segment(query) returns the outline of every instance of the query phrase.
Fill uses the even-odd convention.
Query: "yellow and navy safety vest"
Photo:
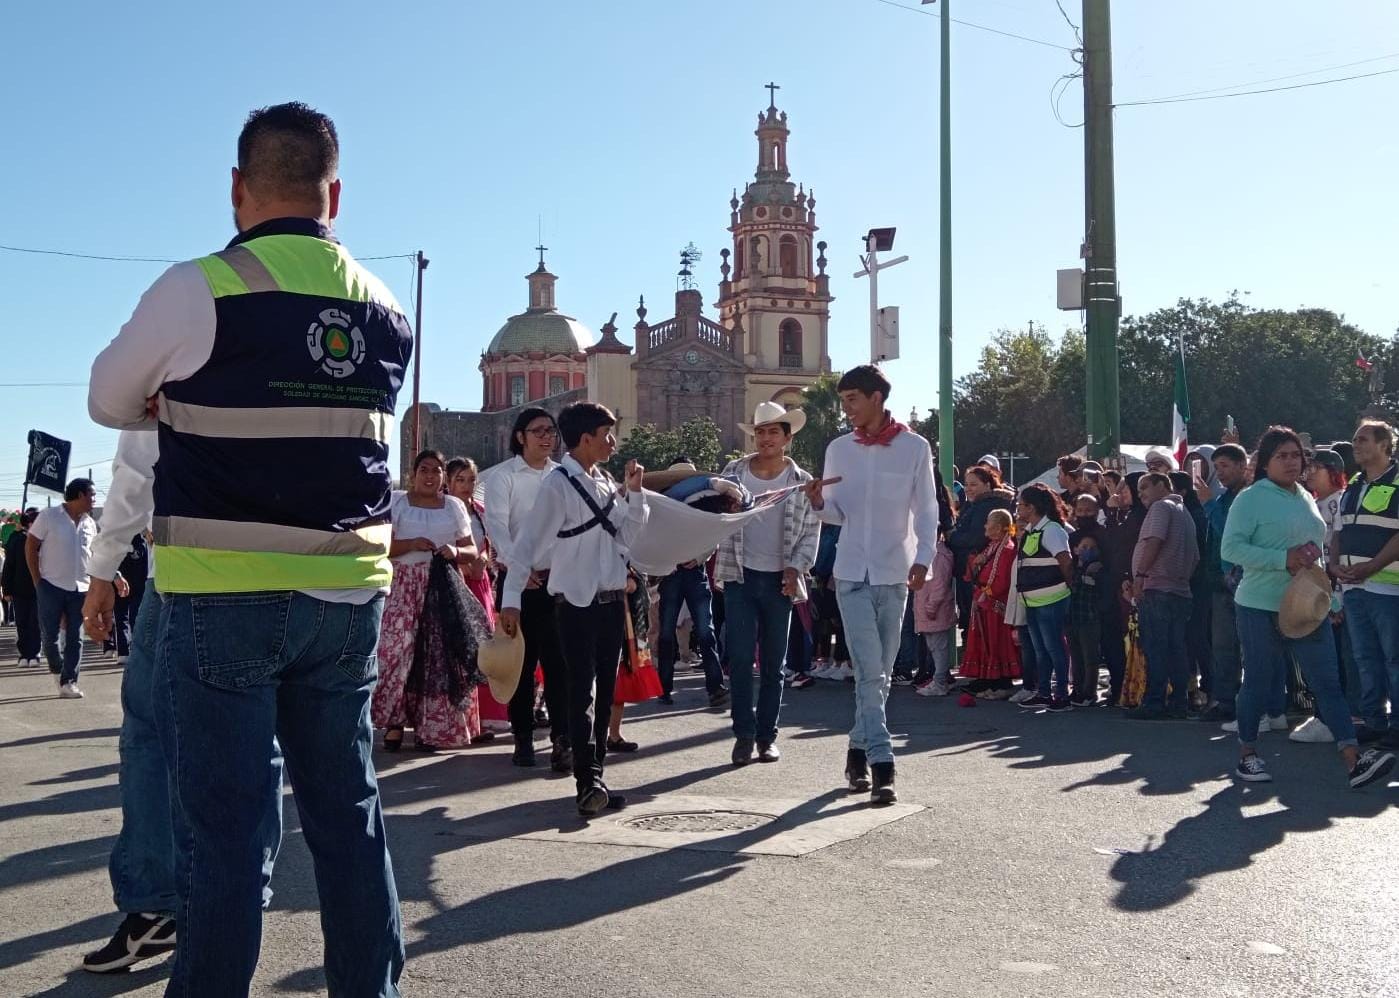
[[[1341,499],[1341,527],[1338,537],[1341,564],[1348,567],[1375,558],[1384,546],[1399,532],[1399,485],[1396,481],[1399,468],[1392,461],[1389,468],[1372,482],[1366,480],[1362,472],[1353,476]],[[1393,562],[1369,578],[1377,583],[1399,585],[1399,562]]]
[[[217,325],[210,360],[191,377],[163,384],[159,399],[159,457],[154,476],[154,534],[160,547],[158,589],[174,593],[216,593],[311,589],[381,588],[391,581],[388,458],[397,396],[412,349],[411,327],[393,296],[335,240],[329,229],[312,219],[282,217],[243,232],[227,249],[196,261],[214,298]]]
[[[1068,598],[1070,591],[1056,557],[1043,548],[1043,528],[1028,530],[1021,539],[1017,555],[1018,561],[1017,588],[1027,607],[1032,608],[1047,606]]]

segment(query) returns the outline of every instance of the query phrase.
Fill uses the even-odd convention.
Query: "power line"
[[[0,388],[39,388],[62,387],[68,388],[77,387],[87,387],[87,382],[22,382],[20,383],[0,383]]]
[[[1035,44],[1066,51],[1071,51],[1069,47],[1055,43],[963,20],[952,18],[952,23],[979,30]],[[892,0],[874,0],[876,2],[911,13],[940,18],[942,14],[936,11],[926,10],[916,7],[910,7]]]
[[[1266,78],[1233,85],[1210,88],[1170,95],[1170,98],[1180,98],[1206,94],[1215,94],[1238,90],[1245,87],[1251,87],[1325,73],[1367,64],[1399,58],[1399,52],[1386,55],[1284,75],[1270,78]]]
[[[1065,10],[1061,0],[1055,0],[1056,5],[1063,18],[1073,32],[1080,48],[1082,47],[1083,41],[1080,27],[1074,23]]]
[[[1294,90],[1399,73],[1399,67],[1384,70],[1280,87],[1275,87],[1199,96],[1178,95],[1170,97],[1134,101],[1116,102],[1113,107],[1121,107],[1203,101]]]
[[[103,261],[126,262],[179,263],[184,261],[175,259],[122,255],[109,255],[70,251],[0,245],[0,250],[17,253],[55,256]],[[360,261],[366,261],[411,258],[416,254],[408,253],[355,257]]]

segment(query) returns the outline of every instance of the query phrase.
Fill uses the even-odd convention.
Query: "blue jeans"
[[[662,579],[659,587],[659,620],[660,626],[658,671],[663,691],[667,694],[673,693],[675,663],[678,655],[676,629],[682,604],[688,607],[692,620],[692,629],[698,640],[708,691],[712,696],[723,688],[723,676],[717,650],[717,641],[712,619],[711,591],[704,565],[679,569]]]
[[[1146,685],[1141,704],[1143,708],[1162,708],[1185,709],[1192,665],[1187,642],[1187,633],[1192,611],[1192,597],[1148,589],[1139,600],[1140,639],[1146,659],[1147,673]],[[1171,687],[1168,701],[1167,687]]]
[[[59,675],[62,683],[76,682],[79,674],[82,651],[82,609],[86,596],[85,592],[61,589],[41,578],[36,589],[44,653],[51,673]],[[62,618],[65,638],[61,656],[58,645],[58,632]]]
[[[1342,597],[1347,627],[1360,681],[1360,714],[1368,728],[1381,732],[1389,729],[1391,723],[1385,707],[1386,698],[1390,701],[1390,713],[1399,713],[1399,597],[1353,589],[1345,592]]]
[[[743,582],[725,582],[725,595],[733,730],[736,738],[770,743],[775,741],[783,690],[782,673],[786,659],[792,611],[792,600],[782,593],[782,573],[745,570]],[[758,654],[759,669],[757,705],[755,715],[753,670],[755,649]]]
[[[313,859],[321,910],[327,990],[330,995],[396,998],[404,956],[399,909],[371,752],[370,698],[377,676],[376,650],[384,598],[361,605],[330,603],[291,591],[200,596],[162,594],[157,672],[156,718],[170,773],[177,855],[179,941],[166,996],[217,998],[247,995],[261,943],[266,816],[276,794],[278,741],[295,791],[304,837]]]
[[[903,621],[908,593],[907,584],[879,585],[837,579],[837,597],[855,676],[855,721],[849,737],[850,748],[864,750],[870,763],[892,762],[894,758],[885,710],[894,665],[901,642]]]
[[[1050,696],[1052,689],[1059,698],[1069,697],[1069,662],[1065,629],[1070,601],[1066,598],[1045,606],[1027,608],[1027,626],[1034,651],[1039,695]]]
[[[1306,683],[1315,698],[1318,715],[1335,737],[1338,748],[1357,745],[1355,730],[1340,684],[1340,674],[1334,639],[1329,623],[1325,621],[1305,638],[1288,639],[1278,630],[1278,613],[1236,605],[1236,615],[1244,663],[1243,682],[1236,702],[1240,744],[1250,747],[1256,741],[1261,713],[1278,705],[1278,690],[1283,686],[1289,666],[1289,655],[1296,659]]]
[[[158,646],[160,606],[152,581],[147,583],[141,597],[133,601],[139,605],[129,646],[130,657],[123,670],[121,692],[123,715],[119,743],[122,826],[108,864],[116,908],[125,913],[156,913],[173,917],[177,905],[175,848],[169,787],[169,770],[161,748],[155,716],[155,654]],[[264,857],[262,875],[264,908],[271,898],[270,881],[281,838],[281,756],[278,748],[274,760],[275,792],[262,826]]]

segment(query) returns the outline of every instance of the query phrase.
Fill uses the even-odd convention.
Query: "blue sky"
[[[901,305],[905,358],[890,366],[897,412],[936,405],[937,239],[937,18],[870,0],[563,3],[246,3],[231,8],[184,4],[29,4],[6,11],[6,155],[0,158],[0,244],[95,253],[187,258],[218,248],[232,235],[227,187],[237,131],[250,107],[302,98],[334,116],[342,137],[342,239],[359,256],[426,250],[424,399],[459,409],[480,405],[479,353],[506,316],[523,308],[540,218],[561,307],[596,330],[614,309],[628,334],[638,293],[656,315],[669,313],[680,247],[693,240],[706,254],[698,269],[708,301],[714,300],[731,190],[753,175],[755,121],[774,79],[791,127],[792,177],[815,191],[833,279],[832,355],[837,368],[859,362],[867,344],[866,289],[854,278],[859,238],[870,225],[898,225],[898,249],[912,261],[881,275],[881,303]],[[1126,310],[1141,313],[1190,295],[1220,298],[1236,287],[1256,306],[1330,306],[1374,334],[1397,327],[1394,237],[1399,221],[1392,181],[1399,139],[1390,123],[1399,89],[1397,74],[1237,99],[1119,108],[1116,118],[1119,263]],[[1054,270],[1077,265],[1082,223],[1082,130],[1061,127],[1050,111],[1050,86],[1071,67],[1072,32],[1052,0],[955,0],[954,16],[1065,47],[1031,43],[953,25],[954,373],[967,372],[991,332],[1036,321],[1058,330],[1079,320],[1054,308]],[[1270,80],[1273,87],[1399,67],[1399,6],[1379,0],[1325,6],[1280,0],[1118,2],[1114,7],[1115,95],[1119,103]],[[17,388],[13,383],[84,382],[90,364],[162,266],[0,253],[6,426],[0,434],[0,506],[17,503],[27,428],[36,427],[73,440],[74,472],[92,466],[104,484],[115,435],[87,422],[81,387]],[[375,266],[408,305],[411,263],[394,259]],[[1074,83],[1061,101],[1065,121],[1080,121],[1082,93]]]

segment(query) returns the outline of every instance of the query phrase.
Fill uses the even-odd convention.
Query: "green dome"
[[[596,338],[590,330],[576,319],[553,310],[532,309],[526,312],[510,317],[492,339],[486,351],[489,355],[524,354],[541,351],[547,354],[571,355],[582,352],[594,343]]]

